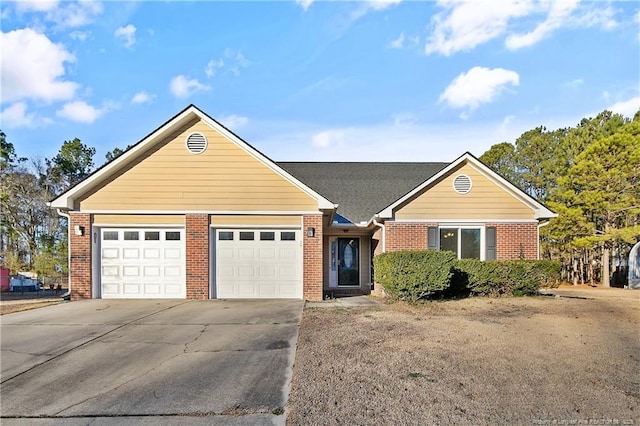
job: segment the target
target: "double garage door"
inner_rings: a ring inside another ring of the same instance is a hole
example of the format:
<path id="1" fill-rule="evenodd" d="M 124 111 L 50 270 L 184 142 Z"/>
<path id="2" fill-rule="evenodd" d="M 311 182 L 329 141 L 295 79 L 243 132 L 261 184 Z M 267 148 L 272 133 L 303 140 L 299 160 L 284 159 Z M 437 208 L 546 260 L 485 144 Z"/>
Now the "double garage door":
<path id="1" fill-rule="evenodd" d="M 212 298 L 302 298 L 302 242 L 300 230 L 293 230 L 256 228 L 252 229 L 216 229 L 212 234 L 211 251 Z M 184 229 L 168 228 L 102 228 L 100 232 L 100 298 L 186 298 L 186 277 L 185 236 Z"/>

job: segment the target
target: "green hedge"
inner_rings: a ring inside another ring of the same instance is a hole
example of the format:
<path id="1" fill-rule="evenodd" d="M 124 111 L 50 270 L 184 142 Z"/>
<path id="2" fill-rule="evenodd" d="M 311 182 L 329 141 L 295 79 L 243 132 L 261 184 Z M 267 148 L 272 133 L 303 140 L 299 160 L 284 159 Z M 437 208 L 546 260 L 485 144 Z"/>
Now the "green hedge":
<path id="1" fill-rule="evenodd" d="M 457 260 L 454 252 L 421 250 L 385 253 L 374 258 L 375 279 L 392 297 L 413 302 L 438 296 L 451 297 L 464 296 L 469 294 L 494 296 L 507 295 L 519 296 L 536 294 L 540 286 L 550 286 L 556 284 L 559 279 L 560 263 L 555 261 L 534 261 L 528 260 L 506 261 L 481 261 L 473 259 Z"/>
<path id="2" fill-rule="evenodd" d="M 552 286 L 559 280 L 560 268 L 560 263 L 555 261 L 514 260 L 510 261 L 481 261 L 473 259 L 457 260 L 455 267 L 460 273 L 456 274 L 456 278 L 463 280 L 470 293 L 478 295 L 489 295 L 493 296 L 506 295 L 520 296 L 536 294 L 540 286 Z"/>
<path id="3" fill-rule="evenodd" d="M 446 290 L 450 287 L 454 270 L 455 254 L 451 252 L 441 251 L 426 251 L 413 250 L 385 253 L 374 257 L 375 279 L 392 297 L 413 302 L 422 299 L 427 299 L 438 293 Z"/>

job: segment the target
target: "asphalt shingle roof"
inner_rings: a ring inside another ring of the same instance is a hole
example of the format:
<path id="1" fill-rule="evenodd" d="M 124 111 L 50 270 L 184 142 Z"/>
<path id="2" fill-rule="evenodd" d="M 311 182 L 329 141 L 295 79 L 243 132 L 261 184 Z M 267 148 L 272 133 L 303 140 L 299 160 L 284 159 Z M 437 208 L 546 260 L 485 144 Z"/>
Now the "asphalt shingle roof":
<path id="1" fill-rule="evenodd" d="M 450 163 L 394 163 L 372 162 L 277 162 L 278 165 L 309 187 L 329 200 L 339 205 L 337 213 L 355 223 L 369 220 L 377 213 L 446 167 Z"/>

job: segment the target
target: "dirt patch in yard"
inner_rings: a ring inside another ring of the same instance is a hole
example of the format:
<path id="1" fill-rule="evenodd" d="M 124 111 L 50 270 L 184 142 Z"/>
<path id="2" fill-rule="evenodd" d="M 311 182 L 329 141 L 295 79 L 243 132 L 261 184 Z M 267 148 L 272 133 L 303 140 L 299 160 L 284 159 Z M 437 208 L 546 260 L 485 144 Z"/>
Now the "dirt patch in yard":
<path id="1" fill-rule="evenodd" d="M 640 424 L 640 304 L 638 299 L 591 300 L 538 297 L 534 298 L 472 299 L 430 303 L 415 306 L 397 303 L 371 308 L 305 309 L 300 329 L 292 384 L 287 413 L 288 424 L 493 424 Z"/>
<path id="2" fill-rule="evenodd" d="M 57 304 L 62 303 L 62 301 L 47 301 L 45 302 L 30 302 L 11 304 L 0 304 L 0 315 L 3 315 L 18 312 L 34 309 Z"/>

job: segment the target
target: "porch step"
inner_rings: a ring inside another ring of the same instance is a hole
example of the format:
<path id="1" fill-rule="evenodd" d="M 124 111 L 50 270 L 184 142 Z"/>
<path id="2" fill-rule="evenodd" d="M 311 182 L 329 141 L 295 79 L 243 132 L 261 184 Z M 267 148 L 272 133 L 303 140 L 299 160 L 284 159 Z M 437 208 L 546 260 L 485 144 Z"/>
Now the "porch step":
<path id="1" fill-rule="evenodd" d="M 371 292 L 367 289 L 356 288 L 358 289 L 350 288 L 345 289 L 335 288 L 325 289 L 323 293 L 324 299 L 330 299 L 344 297 L 356 296 L 367 295 Z"/>

